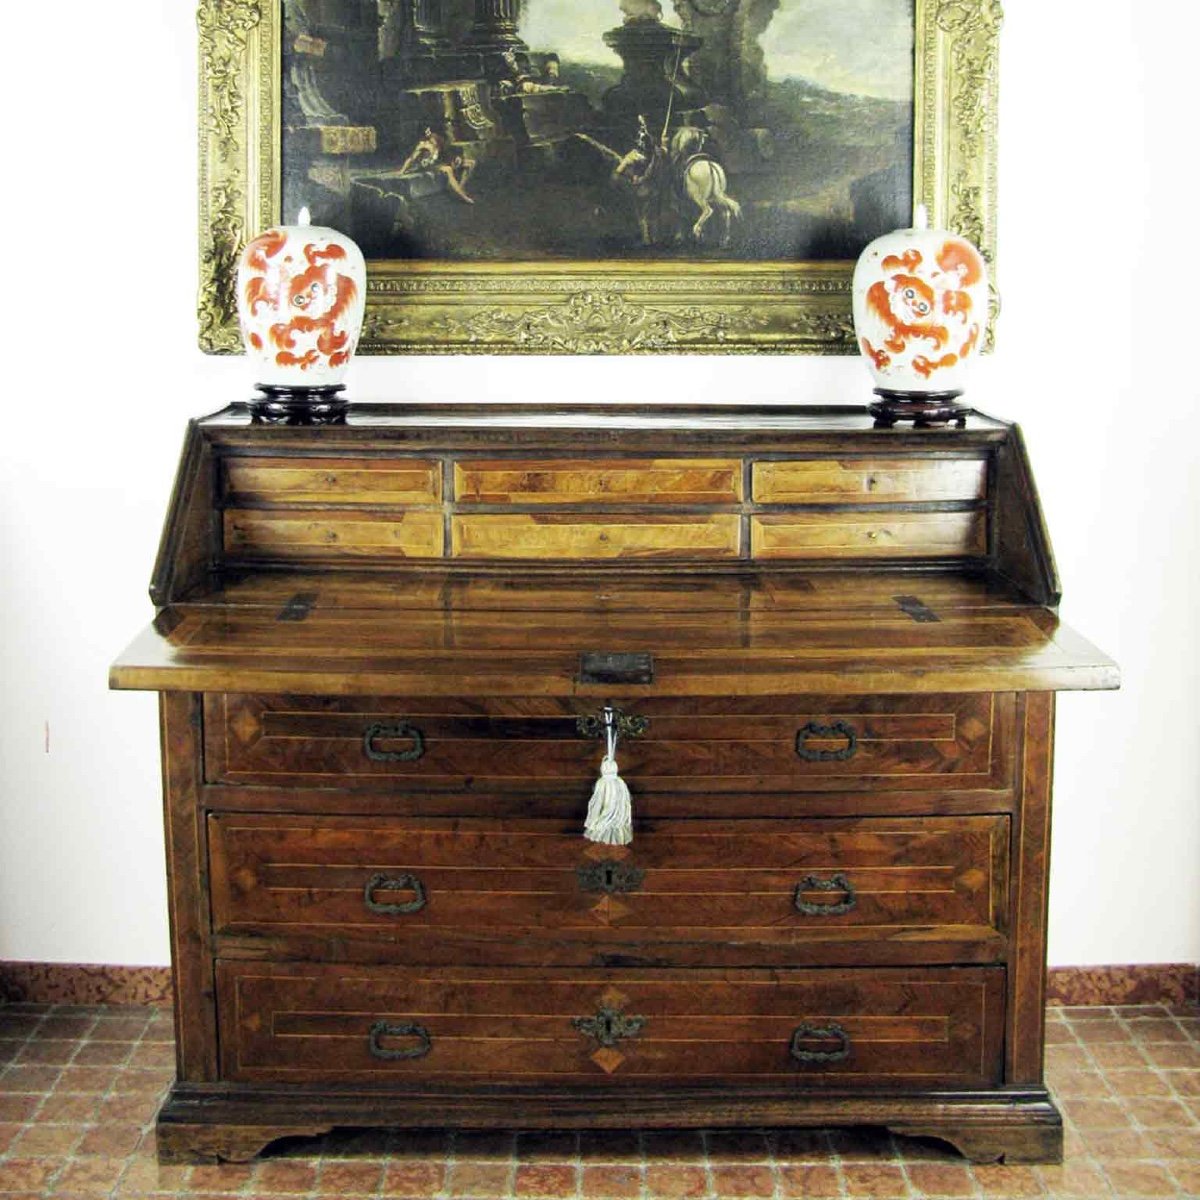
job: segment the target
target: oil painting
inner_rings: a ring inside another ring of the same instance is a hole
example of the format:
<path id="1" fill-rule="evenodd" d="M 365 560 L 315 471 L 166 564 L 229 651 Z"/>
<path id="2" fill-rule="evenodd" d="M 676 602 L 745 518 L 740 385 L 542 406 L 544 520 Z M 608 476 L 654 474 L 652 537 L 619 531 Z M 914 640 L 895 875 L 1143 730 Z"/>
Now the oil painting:
<path id="1" fill-rule="evenodd" d="M 853 352 L 849 291 L 853 262 L 872 238 L 909 222 L 915 202 L 928 205 L 934 219 L 994 251 L 996 61 L 1001 12 L 998 0 L 201 0 L 201 344 L 218 352 L 236 350 L 229 290 L 230 265 L 247 239 L 307 207 L 314 221 L 350 234 L 367 255 L 371 280 L 363 348 L 368 352 Z"/>
<path id="2" fill-rule="evenodd" d="M 675 0 L 671 10 L 652 0 L 284 0 L 284 212 L 308 206 L 318 221 L 347 231 L 374 258 L 472 260 L 708 258 L 757 261 L 855 258 L 872 237 L 907 222 L 912 206 L 914 31 L 912 0 Z"/>

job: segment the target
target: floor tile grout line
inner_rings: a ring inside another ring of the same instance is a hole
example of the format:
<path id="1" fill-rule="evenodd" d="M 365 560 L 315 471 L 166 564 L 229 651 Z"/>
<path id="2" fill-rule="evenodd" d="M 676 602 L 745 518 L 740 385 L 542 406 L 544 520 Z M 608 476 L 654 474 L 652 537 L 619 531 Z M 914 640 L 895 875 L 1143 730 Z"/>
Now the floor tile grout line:
<path id="1" fill-rule="evenodd" d="M 706 1182 L 705 1196 L 717 1196 L 715 1182 L 710 1153 L 708 1131 L 700 1129 L 699 1133 L 701 1146 L 702 1161 Z"/>
<path id="2" fill-rule="evenodd" d="M 638 1159 L 641 1181 L 639 1194 L 642 1200 L 649 1200 L 648 1161 L 646 1150 L 646 1140 L 644 1131 L 640 1129 L 636 1133 L 638 1148 Z"/>
<path id="3" fill-rule="evenodd" d="M 783 1200 L 783 1184 L 782 1175 L 775 1152 L 775 1143 L 771 1130 L 761 1130 L 767 1149 L 767 1160 L 770 1168 L 773 1187 L 772 1194 L 772 1200 Z"/>
<path id="4" fill-rule="evenodd" d="M 1147 1069 L 1160 1078 L 1168 1090 L 1168 1095 L 1178 1106 L 1182 1108 L 1191 1121 L 1191 1128 L 1200 1127 L 1200 1122 L 1183 1101 L 1183 1097 L 1177 1092 L 1174 1082 L 1164 1070 L 1151 1061 L 1143 1043 L 1138 1043 L 1139 1051 L 1143 1054 Z M 1160 1163 L 1164 1171 L 1181 1195 L 1182 1187 L 1167 1158 L 1158 1153 L 1154 1161 Z M 1133 1113 L 1127 1113 L 1142 1136 L 1153 1136 L 1153 1131 L 1146 1127 Z M 1164 1009 L 1163 1016 L 1168 1017 L 1186 1040 L 1187 1032 L 1175 1016 Z M 1131 1022 L 1117 1012 L 1116 1018 L 1128 1031 L 1132 1041 L 1135 1037 Z M 1163 1043 L 1173 1045 L 1179 1043 Z"/>
<path id="5" fill-rule="evenodd" d="M 1152 1133 L 1129 1109 L 1127 1102 L 1130 1097 L 1119 1094 L 1108 1078 L 1109 1071 L 1121 1071 L 1120 1066 L 1106 1067 L 1096 1058 L 1092 1043 L 1079 1039 L 1088 1059 L 1100 1074 L 1109 1088 L 1112 1101 L 1117 1104 L 1138 1135 L 1143 1138 Z M 1126 1019 L 1117 1011 L 1115 1006 L 1109 1006 L 1108 1016 L 1130 1035 L 1129 1040 L 1143 1056 L 1143 1069 L 1154 1069 L 1144 1052 L 1144 1044 L 1136 1041 Z M 1116 1195 L 1114 1183 L 1104 1163 L 1091 1152 L 1089 1140 L 1088 1160 L 1100 1173 L 1112 1195 Z M 1141 1158 L 1133 1161 L 1143 1162 L 1150 1161 L 1161 1164 L 1169 1178 L 1174 1182 L 1174 1175 L 1167 1164 L 1167 1160 L 1160 1154 L 1152 1160 Z M 1159 1008 L 1163 1017 L 1169 1016 L 1164 1006 L 1146 1006 Z M 1094 1043 L 1099 1044 L 1125 1044 L 1119 1041 L 1114 1043 Z"/>
<path id="6" fill-rule="evenodd" d="M 908 1171 L 908 1164 L 905 1160 L 897 1135 L 889 1129 L 888 1134 L 888 1144 L 892 1157 L 897 1161 L 907 1194 L 910 1198 L 917 1195 L 917 1190 Z"/>
<path id="7" fill-rule="evenodd" d="M 1188 1013 L 1169 1013 L 1164 1006 L 1146 1006 L 1146 1016 L 1166 1021 L 1177 1030 L 1178 1039 L 1162 1042 L 1146 1042 L 1137 1038 L 1136 1029 L 1140 1016 L 1134 1011 L 1121 1012 L 1114 1006 L 1106 1006 L 1094 1019 L 1117 1026 L 1123 1036 L 1112 1042 L 1092 1038 L 1084 1042 L 1077 1030 L 1084 1023 L 1066 1022 L 1068 1040 L 1058 1044 L 1075 1047 L 1080 1053 L 1078 1062 L 1069 1064 L 1064 1069 L 1085 1069 L 1097 1076 L 1107 1089 L 1105 1098 L 1126 1114 L 1129 1128 L 1142 1135 L 1154 1134 L 1156 1130 L 1128 1111 L 1128 1106 L 1139 1094 L 1124 1095 L 1116 1093 L 1110 1076 L 1130 1070 L 1144 1071 L 1162 1080 L 1168 1093 L 1150 1093 L 1149 1099 L 1165 1098 L 1182 1104 L 1186 1111 L 1189 1131 L 1200 1119 L 1200 1110 L 1195 1097 L 1175 1086 L 1193 1075 L 1193 1068 L 1186 1064 L 1161 1066 L 1152 1060 L 1148 1047 L 1159 1045 L 1194 1046 L 1193 1028 L 1200 1030 L 1194 1023 L 1185 1025 Z M 151 1100 L 155 1099 L 154 1090 L 162 1091 L 157 1077 L 163 1069 L 152 1061 L 139 1064 L 137 1060 L 147 1046 L 169 1044 L 149 1041 L 153 1022 L 145 1021 L 134 1037 L 119 1037 L 116 1041 L 129 1043 L 118 1062 L 94 1064 L 95 1069 L 112 1071 L 107 1085 L 102 1091 L 78 1093 L 82 1096 L 94 1097 L 98 1109 L 121 1092 L 121 1083 L 128 1081 L 131 1073 L 144 1074 L 153 1087 L 145 1095 Z M 35 1093 L 31 1082 L 29 1096 L 37 1098 L 29 1115 L 14 1123 L 22 1129 L 39 1124 L 37 1116 L 44 1108 L 49 1096 L 55 1093 L 75 1095 L 61 1090 L 70 1082 L 62 1077 L 65 1071 L 90 1065 L 79 1061 L 81 1048 L 91 1042 L 108 1042 L 108 1038 L 94 1036 L 93 1031 L 104 1033 L 94 1022 L 89 1031 L 70 1038 L 45 1039 L 74 1041 L 76 1045 L 63 1064 L 45 1064 L 53 1080 Z M 1119 1186 L 1110 1179 L 1103 1163 L 1109 1160 L 1097 1157 L 1103 1150 L 1093 1151 L 1091 1146 L 1100 1142 L 1084 1143 L 1074 1122 L 1069 1116 L 1066 1128 L 1076 1137 L 1079 1147 L 1077 1157 L 1098 1172 L 1097 1183 L 1111 1197 Z M 328 1198 L 330 1192 L 320 1184 L 329 1165 L 343 1160 L 332 1156 L 338 1144 L 319 1141 L 314 1145 L 316 1165 L 314 1179 L 318 1182 L 307 1190 L 293 1193 L 294 1200 L 303 1200 L 304 1195 Z M 715 1191 L 715 1167 L 728 1161 L 714 1157 L 718 1147 L 716 1135 L 706 1130 L 701 1137 L 706 1182 L 710 1192 Z M 1137 1161 L 1154 1163 L 1173 1190 L 1170 1195 L 1183 1197 L 1183 1183 L 1175 1176 L 1171 1163 L 1176 1160 L 1168 1153 L 1140 1156 Z M 920 1157 L 910 1160 L 904 1158 L 902 1139 L 888 1136 L 893 1161 L 899 1161 L 906 1187 L 915 1195 L 925 1195 L 912 1178 L 909 1167 L 921 1161 Z M 772 1171 L 772 1186 L 777 1194 L 783 1185 L 774 1139 L 762 1131 L 767 1152 L 763 1161 Z M 826 1160 L 836 1165 L 839 1190 L 844 1197 L 848 1192 L 843 1158 L 833 1148 L 836 1143 L 826 1135 L 822 1135 L 818 1144 L 824 1144 L 829 1152 Z M 1110 1065 L 1104 1065 L 1097 1054 L 1103 1045 L 1131 1046 L 1137 1051 L 1125 1063 L 1119 1057 Z M 646 1172 L 649 1164 L 645 1139 L 639 1132 L 637 1145 L 642 1195 L 649 1200 Z M 582 1198 L 582 1173 L 584 1169 L 579 1135 L 574 1135 L 575 1195 Z M 391 1159 L 395 1134 L 388 1132 L 383 1166 L 375 1194 L 382 1192 L 387 1162 Z M 108 1195 L 127 1194 L 121 1183 L 128 1174 L 129 1161 L 137 1152 L 131 1152 Z M 18 1044 L 32 1041 L 32 1029 L 44 1028 L 50 1009 L 36 1016 L 29 1032 Z M 51 1174 L 43 1186 L 42 1195 L 55 1196 L 58 1176 Z M 512 1153 L 516 1138 L 510 1138 L 509 1180 L 520 1162 Z M 140 1149 L 153 1128 L 140 1121 L 141 1135 L 137 1144 Z M 251 1187 L 252 1176 L 247 1176 L 235 1190 L 241 1195 Z M 972 1168 L 968 1167 L 973 1187 L 982 1188 Z M 171 1190 L 176 1195 L 187 1195 L 183 1183 Z M 97 1113 L 86 1124 L 102 1125 Z M 220 1189 L 226 1194 L 233 1194 L 233 1189 Z M 443 1152 L 443 1159 L 448 1163 L 451 1159 Z M 509 1192 L 517 1190 L 510 1182 Z M 1130 1010 L 1138 1006 L 1121 1006 Z M 7 1151 L 0 1159 L 11 1156 Z"/>

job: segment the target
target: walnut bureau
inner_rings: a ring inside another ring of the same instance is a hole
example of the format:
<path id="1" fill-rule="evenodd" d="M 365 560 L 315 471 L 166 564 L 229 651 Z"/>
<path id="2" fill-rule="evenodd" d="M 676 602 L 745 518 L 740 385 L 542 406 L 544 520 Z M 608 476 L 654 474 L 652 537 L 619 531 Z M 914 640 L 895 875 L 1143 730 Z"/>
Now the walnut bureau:
<path id="1" fill-rule="evenodd" d="M 666 411 L 462 406 L 353 408 L 345 424 L 319 428 L 263 426 L 237 406 L 190 425 L 151 590 L 158 616 L 112 668 L 113 687 L 159 691 L 179 1073 L 157 1122 L 162 1157 L 248 1159 L 274 1139 L 342 1126 L 571 1128 L 875 1124 L 945 1138 L 974 1160 L 1052 1160 L 1061 1154 L 1061 1120 L 1043 1082 L 1045 939 L 1054 692 L 1117 687 L 1114 664 L 1056 619 L 1060 586 L 1018 428 L 973 414 L 964 428 L 875 430 L 862 408 Z M 618 759 L 634 800 L 634 843 L 601 847 L 581 837 L 601 754 L 592 719 L 610 704 L 625 721 Z"/>

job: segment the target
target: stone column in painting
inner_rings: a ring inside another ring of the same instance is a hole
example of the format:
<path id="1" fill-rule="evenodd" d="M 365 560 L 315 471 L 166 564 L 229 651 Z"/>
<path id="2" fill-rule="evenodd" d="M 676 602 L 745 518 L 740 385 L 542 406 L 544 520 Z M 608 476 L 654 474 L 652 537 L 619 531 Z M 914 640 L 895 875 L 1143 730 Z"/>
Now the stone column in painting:
<path id="1" fill-rule="evenodd" d="M 702 39 L 662 23 L 659 0 L 621 0 L 620 7 L 625 16 L 624 24 L 602 35 L 603 40 L 624 62 L 623 80 L 604 95 L 603 106 L 607 117 L 628 136 L 636 127 L 638 116 L 645 117 L 656 140 L 669 124 L 674 129 L 688 112 L 702 106 L 705 98 L 688 77 L 687 61 L 702 46 Z"/>
<path id="2" fill-rule="evenodd" d="M 447 44 L 444 29 L 442 0 L 380 0 L 380 57 L 384 59 L 399 56 L 428 54 L 445 48 Z"/>
<path id="3" fill-rule="evenodd" d="M 760 40 L 780 6 L 781 0 L 673 0 L 675 11 L 684 29 L 701 37 L 704 44 L 691 61 L 694 75 L 713 101 L 731 106 L 740 116 L 745 117 L 761 103 L 766 81 L 766 71 Z"/>
<path id="4" fill-rule="evenodd" d="M 475 20 L 466 43 L 473 49 L 486 52 L 527 51 L 527 47 L 517 32 L 521 15 L 521 0 L 475 0 Z"/>
<path id="5" fill-rule="evenodd" d="M 441 0 L 406 0 L 406 5 L 409 10 L 410 31 L 408 40 L 411 47 L 418 48 L 423 52 L 428 52 L 444 48 L 447 44 L 443 29 Z"/>

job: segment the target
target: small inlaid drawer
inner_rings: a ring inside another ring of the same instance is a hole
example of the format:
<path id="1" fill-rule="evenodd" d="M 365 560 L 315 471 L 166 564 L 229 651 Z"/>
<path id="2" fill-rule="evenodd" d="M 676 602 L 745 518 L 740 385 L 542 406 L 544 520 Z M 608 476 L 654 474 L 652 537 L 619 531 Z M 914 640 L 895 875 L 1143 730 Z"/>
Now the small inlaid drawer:
<path id="1" fill-rule="evenodd" d="M 979 501 L 986 496 L 987 465 L 984 459 L 941 460 L 937 459 L 861 458 L 853 459 L 815 459 L 800 461 L 772 461 L 755 463 L 753 470 L 753 499 L 760 504 L 818 505 L 863 503 Z"/>
<path id="2" fill-rule="evenodd" d="M 899 512 L 887 509 L 876 512 L 816 512 L 761 515 L 751 518 L 752 555 L 758 559 L 803 559 L 959 557 L 983 555 L 986 550 L 986 515 L 981 511 L 949 512 Z"/>
<path id="3" fill-rule="evenodd" d="M 455 464 L 455 497 L 460 502 L 498 504 L 590 504 L 614 502 L 656 505 L 683 504 L 728 504 L 742 500 L 742 467 L 739 459 L 555 460 L 499 460 L 466 460 Z"/>
<path id="4" fill-rule="evenodd" d="M 414 509 L 385 514 L 360 512 L 229 509 L 224 514 L 225 551 L 231 559 L 288 560 L 340 558 L 383 559 L 440 558 L 444 542 L 444 523 L 441 511 Z"/>
<path id="5" fill-rule="evenodd" d="M 740 546 L 740 517 L 735 514 L 690 514 L 650 515 L 609 513 L 601 514 L 475 514 L 455 515 L 451 521 L 451 552 L 454 558 L 478 560 L 603 560 L 736 559 Z"/>
<path id="6" fill-rule="evenodd" d="M 739 1081 L 804 1088 L 903 1086 L 981 1087 L 999 1080 L 1002 1042 L 1004 971 L 999 968 L 755 971 L 617 971 L 383 967 L 220 961 L 217 970 L 222 1078 L 229 1082 L 284 1083 L 294 1081 L 405 1086 L 423 1083 L 532 1083 L 608 1087 L 661 1082 L 675 1085 Z"/>
<path id="7" fill-rule="evenodd" d="M 615 702 L 641 729 L 619 743 L 621 772 L 635 792 L 780 792 L 882 790 L 916 791 L 1010 786 L 1013 695 L 981 693 L 951 696 L 763 698 L 733 701 L 646 698 Z M 407 786 L 443 790 L 554 790 L 563 817 L 572 814 L 595 780 L 603 746 L 579 724 L 599 711 L 593 702 L 547 698 L 467 701 L 450 698 L 366 698 L 260 697 L 214 693 L 206 696 L 206 774 L 211 782 L 322 787 Z"/>
<path id="8" fill-rule="evenodd" d="M 339 507 L 429 504 L 441 501 L 441 465 L 433 460 L 418 459 L 314 458 L 274 458 L 251 456 L 224 459 L 224 492 L 228 504 L 258 507 L 335 502 Z"/>
<path id="9" fill-rule="evenodd" d="M 214 930 L 222 936 L 288 939 L 301 934 L 310 944 L 359 943 L 363 954 L 382 958 L 399 951 L 415 961 L 601 965 L 607 956 L 636 954 L 664 965 L 699 965 L 996 961 L 1005 945 L 1008 819 L 1002 816 L 639 823 L 631 847 L 596 846 L 582 839 L 577 822 L 316 817 L 225 813 L 208 818 Z"/>

